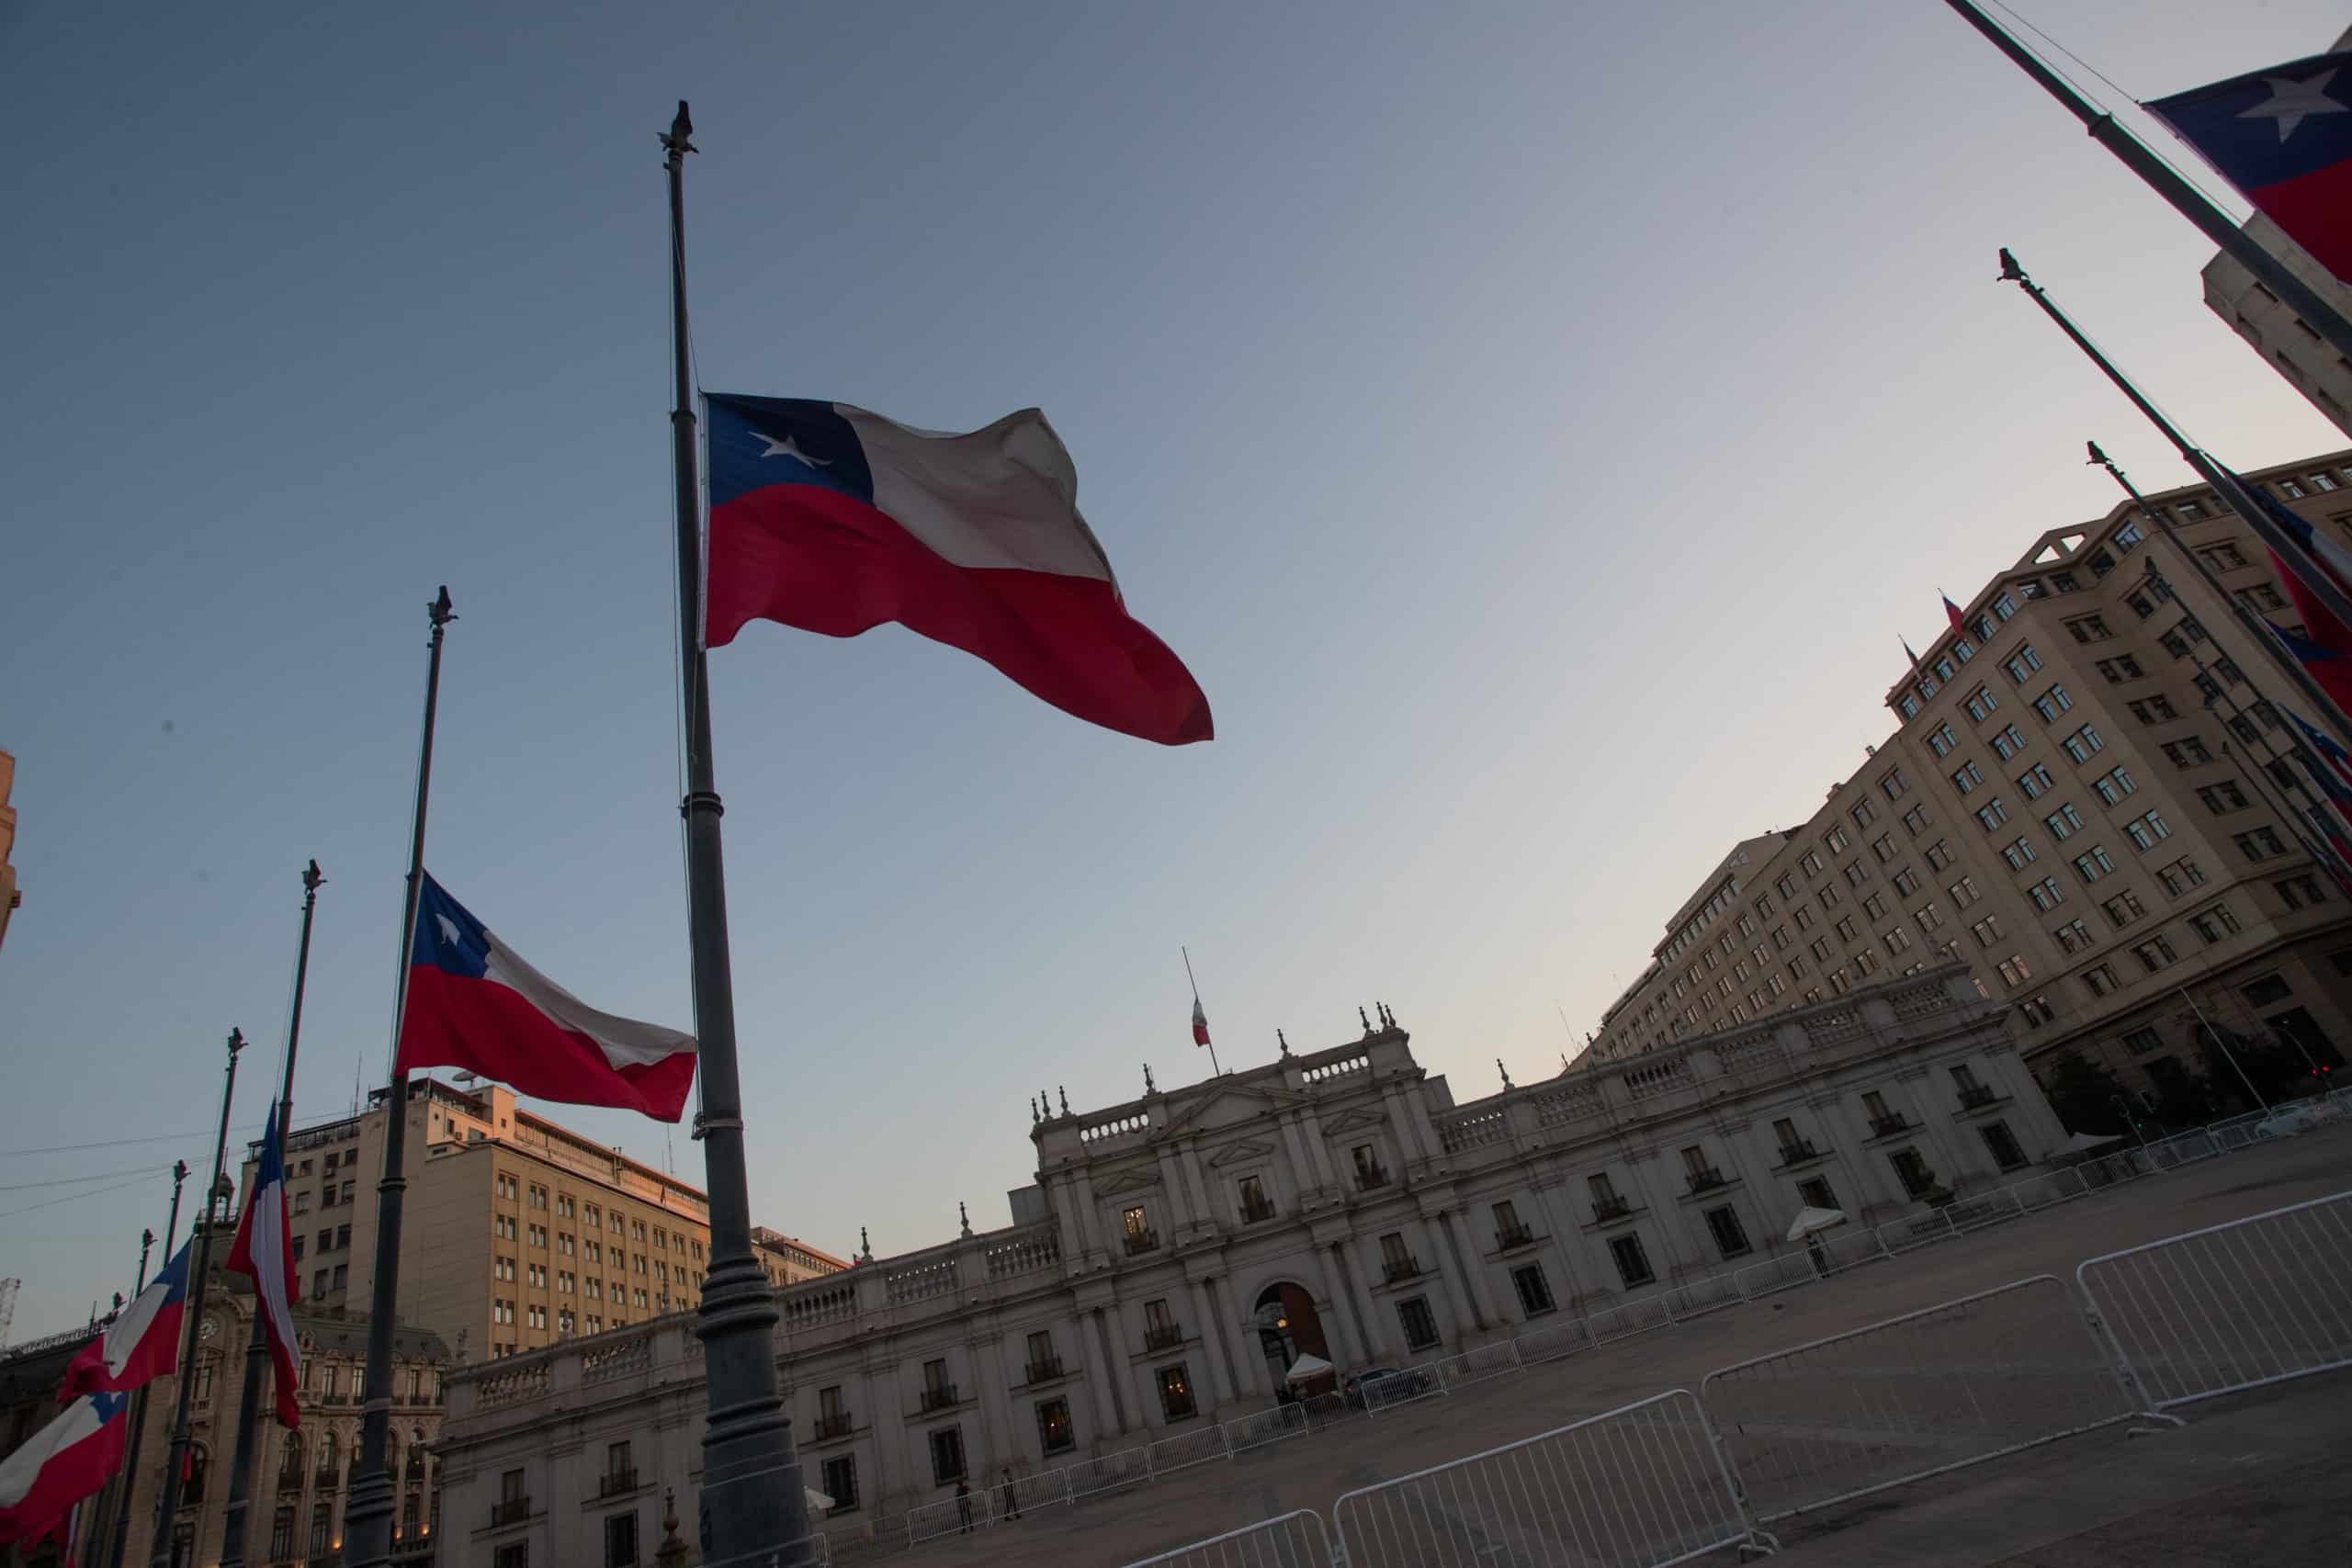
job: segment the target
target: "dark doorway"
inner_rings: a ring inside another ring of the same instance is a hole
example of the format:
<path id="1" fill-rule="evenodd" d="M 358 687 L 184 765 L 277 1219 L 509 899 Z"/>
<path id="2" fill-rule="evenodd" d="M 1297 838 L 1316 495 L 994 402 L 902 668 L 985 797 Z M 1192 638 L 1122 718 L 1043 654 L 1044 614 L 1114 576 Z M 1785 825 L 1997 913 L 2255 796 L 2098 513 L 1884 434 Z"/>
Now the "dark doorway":
<path id="1" fill-rule="evenodd" d="M 1259 1297 L 1252 1311 L 1263 1355 L 1269 1365 L 1271 1380 L 1280 1398 L 1330 1392 L 1335 1383 L 1323 1379 L 1295 1387 L 1286 1382 L 1287 1371 L 1302 1354 L 1312 1355 L 1337 1365 L 1310 1294 L 1295 1283 L 1283 1281 L 1268 1287 Z"/>

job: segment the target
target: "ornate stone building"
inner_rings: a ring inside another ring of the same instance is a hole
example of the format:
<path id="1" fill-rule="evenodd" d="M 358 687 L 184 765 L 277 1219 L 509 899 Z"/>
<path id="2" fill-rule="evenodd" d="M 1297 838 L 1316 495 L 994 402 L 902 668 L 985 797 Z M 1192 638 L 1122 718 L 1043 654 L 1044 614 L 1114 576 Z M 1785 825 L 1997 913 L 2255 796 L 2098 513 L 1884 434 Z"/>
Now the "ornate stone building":
<path id="1" fill-rule="evenodd" d="M 1640 1295 L 1775 1253 L 1799 1206 L 1840 1206 L 1860 1222 L 2004 1180 L 2058 1152 L 2064 1137 L 1989 1002 L 1959 964 L 1951 964 L 1625 1062 L 1600 1062 L 1464 1104 L 1414 1059 L 1408 1034 L 1384 1011 L 1359 1040 L 1092 1111 L 1032 1108 L 1036 1184 L 1011 1193 L 1013 1224 L 780 1289 L 782 1367 L 808 1483 L 836 1500 L 823 1529 L 836 1539 L 884 1529 L 905 1509 L 951 1496 L 959 1478 L 978 1488 L 1272 1404 L 1287 1365 L 1309 1349 L 1350 1371 L 1445 1354 L 1518 1334 L 1532 1321 Z M 705 1393 L 692 1314 L 455 1371 L 443 1444 L 444 1562 L 514 1567 L 639 1560 L 652 1539 L 663 1487 L 690 1501 L 698 1483 Z"/>

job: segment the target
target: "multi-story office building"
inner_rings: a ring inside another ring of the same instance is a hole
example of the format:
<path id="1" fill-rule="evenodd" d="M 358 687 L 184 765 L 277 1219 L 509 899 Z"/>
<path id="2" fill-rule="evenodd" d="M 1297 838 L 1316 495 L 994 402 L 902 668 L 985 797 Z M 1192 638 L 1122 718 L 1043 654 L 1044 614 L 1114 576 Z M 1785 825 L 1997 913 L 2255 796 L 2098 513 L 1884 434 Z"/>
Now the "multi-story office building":
<path id="1" fill-rule="evenodd" d="M 701 1190 L 517 1106 L 511 1091 L 496 1083 L 465 1087 L 421 1077 L 411 1080 L 406 1149 L 407 1177 L 399 1293 L 401 1318 L 435 1330 L 472 1359 L 501 1357 L 697 1306 L 708 1261 L 707 1204 Z M 293 1245 L 307 1308 L 366 1310 L 373 1284 L 378 1181 L 382 1167 L 388 1092 L 379 1091 L 366 1112 L 302 1130 L 288 1140 L 287 1158 Z M 842 1262 L 793 1243 L 803 1265 L 768 1252 L 772 1278 L 792 1266 L 815 1273 Z"/>
<path id="2" fill-rule="evenodd" d="M 1532 1325 L 1756 1264 L 1777 1268 L 1805 1250 L 1782 1239 L 1801 1206 L 1840 1208 L 1865 1224 L 1944 1195 L 2014 1180 L 2066 1140 L 1988 1002 L 1958 965 L 1945 965 L 1631 1062 L 1594 1064 L 1464 1104 L 1414 1060 L 1408 1035 L 1385 1017 L 1358 1040 L 1095 1111 L 1044 1116 L 1030 1128 L 1037 1182 L 1011 1194 L 1013 1224 L 779 1290 L 781 1369 L 808 1483 L 834 1500 L 826 1530 L 897 1539 L 900 1511 L 1094 1457 L 1124 1452 L 1278 1402 L 1296 1358 L 1310 1351 L 1345 1372 L 1421 1360 L 1522 1334 Z M 621 1561 L 650 1538 L 663 1489 L 674 1486 L 688 1517 L 701 1461 L 704 1358 L 690 1318 L 677 1316 L 457 1371 L 442 1445 L 445 1562 L 564 1563 Z"/>
<path id="3" fill-rule="evenodd" d="M 754 1255 L 773 1284 L 782 1286 L 840 1272 L 851 1265 L 796 1237 L 788 1236 L 763 1226 L 753 1226 L 752 1233 Z"/>
<path id="4" fill-rule="evenodd" d="M 2301 813 L 2321 804 L 2289 754 L 2287 709 L 2322 717 L 2270 660 L 2238 611 L 2288 627 L 2294 613 L 2258 542 L 2213 491 L 2192 486 L 2149 498 L 2177 540 L 2128 502 L 2096 523 L 2050 531 L 1972 599 L 1963 616 L 1885 696 L 1900 725 L 1802 826 L 1742 841 L 1675 915 L 1644 974 L 1606 1013 L 1591 1049 L 1603 1060 L 1629 1057 L 1838 995 L 1951 953 L 1971 962 L 1986 994 L 2011 1003 L 2010 1026 L 2039 1073 L 2073 1055 L 2103 1062 L 2132 1089 L 2178 1094 L 2201 1073 L 2235 1096 L 2234 1072 L 2207 1061 L 2209 1041 L 2264 1042 L 2310 1066 L 2331 1066 L 2352 1035 L 2352 912 Z M 2352 543 L 2352 452 L 2340 452 L 2248 476 L 2323 529 Z"/>

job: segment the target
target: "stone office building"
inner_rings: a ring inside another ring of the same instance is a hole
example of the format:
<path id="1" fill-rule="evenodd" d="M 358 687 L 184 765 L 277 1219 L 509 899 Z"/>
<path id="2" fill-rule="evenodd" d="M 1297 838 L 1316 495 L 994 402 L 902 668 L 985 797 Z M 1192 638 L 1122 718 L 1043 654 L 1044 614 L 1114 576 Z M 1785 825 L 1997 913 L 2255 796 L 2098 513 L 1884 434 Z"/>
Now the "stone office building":
<path id="1" fill-rule="evenodd" d="M 891 1529 L 903 1510 L 978 1488 L 1268 1406 L 1299 1351 L 1321 1353 L 1344 1371 L 1423 1359 L 1521 1333 L 1531 1322 L 1642 1294 L 1774 1253 L 1800 1205 L 1830 1205 L 1867 1222 L 1942 1192 L 1987 1187 L 2055 1154 L 2064 1136 L 1988 1002 L 1959 964 L 1948 964 L 1626 1062 L 1600 1062 L 1460 1105 L 1386 1012 L 1357 1040 L 1093 1111 L 1046 1113 L 1032 1126 L 1037 1183 L 1012 1193 L 1013 1224 L 780 1289 L 781 1362 L 808 1482 L 836 1500 L 823 1529 L 837 1540 Z M 455 1372 L 441 1456 L 447 1560 L 509 1567 L 623 1561 L 653 1538 L 663 1487 L 690 1501 L 698 1480 L 704 1404 L 701 1349 L 684 1314 Z"/>

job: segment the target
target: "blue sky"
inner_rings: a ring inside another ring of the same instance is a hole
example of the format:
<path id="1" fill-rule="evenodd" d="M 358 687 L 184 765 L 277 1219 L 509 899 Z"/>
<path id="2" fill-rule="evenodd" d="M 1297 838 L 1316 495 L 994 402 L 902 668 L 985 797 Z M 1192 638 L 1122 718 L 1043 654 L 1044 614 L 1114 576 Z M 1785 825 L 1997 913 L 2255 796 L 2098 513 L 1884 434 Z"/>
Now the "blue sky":
<path id="1" fill-rule="evenodd" d="M 2115 496 L 2079 452 L 2095 436 L 2152 488 L 2186 472 L 1994 269 L 2006 243 L 2217 453 L 2258 465 L 2340 443 L 2199 301 L 2205 243 L 1940 5 L 1800 0 L 1769 8 L 1484 5 L 1430 14 L 1349 6 L 385 8 L 15 6 L 0 23 L 0 196 L 14 221 L 0 264 L 0 473 L 7 476 L 0 745 L 17 752 L 22 908 L 0 953 L 0 1272 L 25 1278 L 18 1337 L 67 1327 L 129 1276 L 141 1224 L 160 1225 L 170 1159 L 205 1160 L 225 1031 L 253 1038 L 236 1122 L 257 1128 L 282 1044 L 303 860 L 325 865 L 297 1117 L 338 1114 L 385 1067 L 427 600 L 443 581 L 455 595 L 428 863 L 505 941 L 604 1008 L 689 1022 L 673 736 L 664 215 L 656 133 L 687 96 L 701 141 L 688 192 L 696 350 L 706 388 L 846 400 L 938 429 L 1043 405 L 1078 457 L 1083 503 L 1138 614 L 1186 658 L 1216 707 L 1218 740 L 1171 752 L 1072 722 L 967 659 L 889 627 L 845 643 L 757 626 L 713 661 L 756 1215 L 829 1248 L 907 1249 L 993 1223 L 1029 1172 L 1025 1096 L 1053 1085 L 1094 1106 L 1201 1073 L 1178 944 L 1188 942 L 1227 1066 L 1351 1037 L 1357 1005 L 1385 999 L 1463 1098 L 1545 1072 L 1638 968 L 1666 916 L 1734 840 L 1804 816 L 1883 732 L 1898 650 L 2044 528 L 2105 513 Z M 2037 18 L 2143 97 L 2325 48 L 2339 20 L 2322 1 L 2086 0 Z M 569 1119 L 644 1158 L 668 1158 L 658 1124 L 588 1111 Z"/>

